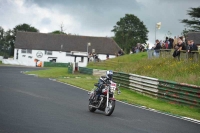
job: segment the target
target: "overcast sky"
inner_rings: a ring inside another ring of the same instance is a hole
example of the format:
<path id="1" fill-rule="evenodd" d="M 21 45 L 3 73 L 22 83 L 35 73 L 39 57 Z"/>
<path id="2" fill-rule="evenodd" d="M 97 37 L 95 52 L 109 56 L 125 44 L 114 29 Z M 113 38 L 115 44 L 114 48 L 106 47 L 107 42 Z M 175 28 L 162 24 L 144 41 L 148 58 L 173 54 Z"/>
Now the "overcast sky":
<path id="1" fill-rule="evenodd" d="M 26 23 L 38 29 L 43 33 L 47 33 L 56 30 L 60 30 L 61 23 L 63 23 L 66 34 L 67 33 L 90 36 L 106 36 L 110 37 L 115 35 L 111 31 L 116 23 L 121 18 L 125 16 L 125 14 L 133 14 L 139 17 L 140 20 L 144 22 L 147 27 L 149 31 L 149 42 L 154 44 L 155 36 L 155 24 L 158 22 L 162 22 L 161 29 L 157 31 L 157 39 L 163 40 L 168 31 L 172 32 L 172 36 L 176 35 L 180 35 L 183 29 L 184 29 L 184 25 L 180 23 L 180 20 L 188 17 L 186 14 L 188 9 L 191 7 L 196 7 L 200 6 L 200 0 L 0 0 L 0 25 L 6 30 L 11 29 L 19 24 Z"/>

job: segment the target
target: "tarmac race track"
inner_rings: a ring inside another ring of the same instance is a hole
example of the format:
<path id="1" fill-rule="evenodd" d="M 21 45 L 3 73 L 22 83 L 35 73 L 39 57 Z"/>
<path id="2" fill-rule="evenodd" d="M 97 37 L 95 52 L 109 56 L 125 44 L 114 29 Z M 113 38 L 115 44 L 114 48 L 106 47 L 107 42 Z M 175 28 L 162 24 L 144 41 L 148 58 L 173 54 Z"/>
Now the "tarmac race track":
<path id="1" fill-rule="evenodd" d="M 40 78 L 20 73 L 20 71 L 28 71 L 37 69 L 39 68 L 16 67 L 0 66 L 0 133 L 200 133 L 200 125 L 198 124 L 165 115 L 150 111 L 127 105 L 119 102 L 116 103 L 116 107 L 114 113 L 110 116 L 105 116 L 103 112 L 99 111 L 92 113 L 88 111 L 88 96 L 86 91 L 44 78 Z"/>

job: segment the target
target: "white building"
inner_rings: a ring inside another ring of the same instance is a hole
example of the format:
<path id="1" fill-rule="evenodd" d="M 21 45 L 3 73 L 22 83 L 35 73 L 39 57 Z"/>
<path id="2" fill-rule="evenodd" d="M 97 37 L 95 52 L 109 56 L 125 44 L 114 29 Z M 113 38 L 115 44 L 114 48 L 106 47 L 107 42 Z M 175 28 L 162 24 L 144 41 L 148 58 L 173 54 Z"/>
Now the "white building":
<path id="1" fill-rule="evenodd" d="M 43 62 L 47 62 L 52 61 L 62 63 L 72 63 L 76 62 L 80 66 L 85 67 L 83 66 L 87 66 L 88 60 L 87 50 L 90 53 L 95 50 L 95 52 L 101 60 L 105 60 L 108 53 L 109 57 L 110 58 L 114 58 L 116 53 L 120 50 L 120 48 L 112 38 L 104 37 L 100 37 L 78 36 L 74 35 L 58 34 L 48 34 L 44 33 L 28 32 L 17 32 L 15 44 L 14 57 L 14 64 L 17 64 L 29 66 L 35 66 L 35 64 L 34 60 L 36 59 Z M 92 45 L 88 46 L 88 43 Z"/>

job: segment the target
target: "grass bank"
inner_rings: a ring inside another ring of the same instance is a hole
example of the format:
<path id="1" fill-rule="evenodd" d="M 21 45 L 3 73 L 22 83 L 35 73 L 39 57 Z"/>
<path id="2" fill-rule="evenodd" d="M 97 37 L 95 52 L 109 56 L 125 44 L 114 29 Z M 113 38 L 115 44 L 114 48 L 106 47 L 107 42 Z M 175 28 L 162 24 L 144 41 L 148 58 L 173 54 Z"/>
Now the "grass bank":
<path id="1" fill-rule="evenodd" d="M 189 117 L 200 120 L 200 108 L 193 108 L 186 106 L 176 105 L 170 104 L 166 102 L 151 98 L 135 92 L 130 90 L 121 88 L 122 93 L 120 94 L 122 95 L 116 95 L 116 97 L 118 100 L 132 104 L 138 104 L 136 105 L 146 106 L 147 108 L 151 108 L 165 112 L 178 115 Z M 55 78 L 59 81 L 63 82 L 80 87 L 90 91 L 93 87 L 94 83 L 96 83 L 98 79 L 98 77 L 96 77 L 89 75 L 85 75 L 77 73 L 75 74 L 68 74 L 67 72 L 67 68 L 48 68 L 50 69 L 35 71 L 27 72 L 27 74 L 36 74 L 40 77 L 49 78 Z"/>
<path id="2" fill-rule="evenodd" d="M 90 68 L 103 69 L 110 69 L 116 71 L 124 72 L 127 73 L 131 73 L 140 75 L 147 76 L 160 79 L 167 80 L 175 81 L 181 83 L 186 83 L 190 84 L 199 85 L 200 87 L 200 69 L 199 71 L 200 66 L 200 62 L 196 63 L 191 61 L 186 62 L 182 61 L 178 61 L 172 58 L 161 58 L 149 59 L 147 58 L 147 54 L 148 53 L 145 52 L 136 54 L 128 55 L 127 55 L 112 59 L 102 62 L 91 63 L 87 66 Z"/>
<path id="3" fill-rule="evenodd" d="M 54 68 L 49 68 L 45 70 L 39 70 L 28 72 L 25 73 L 28 74 L 35 74 L 39 76 L 37 77 L 48 78 L 54 78 L 62 82 L 63 82 L 80 87 L 85 89 L 90 90 L 92 89 L 95 82 L 97 82 L 98 77 L 97 77 L 90 75 L 86 75 L 78 73 L 72 74 L 68 74 L 68 72 L 67 68 L 60 68 L 62 67 L 57 68 L 53 67 Z"/>

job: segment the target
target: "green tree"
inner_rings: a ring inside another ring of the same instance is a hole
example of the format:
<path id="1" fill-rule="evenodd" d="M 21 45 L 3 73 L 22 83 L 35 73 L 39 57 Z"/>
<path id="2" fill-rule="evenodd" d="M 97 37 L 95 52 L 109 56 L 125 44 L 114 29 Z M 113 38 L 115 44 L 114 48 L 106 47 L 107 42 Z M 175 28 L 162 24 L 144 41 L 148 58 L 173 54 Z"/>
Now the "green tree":
<path id="1" fill-rule="evenodd" d="M 8 51 L 10 50 L 10 46 L 7 40 L 7 35 L 6 37 L 7 32 L 5 32 L 5 31 L 1 26 L 0 29 L 0 55 L 3 56 L 8 56 L 9 55 Z"/>
<path id="2" fill-rule="evenodd" d="M 125 17 L 121 18 L 120 19 L 116 24 L 114 27 L 115 28 L 111 31 L 115 33 L 114 39 L 118 44 L 121 48 L 125 50 L 125 52 L 129 52 L 129 50 L 133 47 L 131 46 L 136 46 L 137 43 L 146 43 L 146 42 L 148 39 L 147 35 L 149 31 L 148 31 L 146 27 L 140 19 L 136 16 L 132 14 L 126 14 Z"/>
<path id="3" fill-rule="evenodd" d="M 5 32 L 3 28 L 1 26 L 0 29 L 0 56 L 4 55 L 3 54 L 3 49 L 5 42 Z"/>
<path id="4" fill-rule="evenodd" d="M 67 34 L 61 31 L 57 30 L 50 33 L 55 34 Z"/>
<path id="5" fill-rule="evenodd" d="M 188 15 L 192 18 L 191 20 L 185 19 L 181 20 L 181 23 L 184 23 L 187 28 L 187 31 L 186 28 L 183 32 L 183 34 L 187 33 L 188 31 L 192 31 L 199 32 L 200 30 L 200 7 L 196 7 L 198 8 L 191 8 L 187 11 L 187 15 Z"/>

